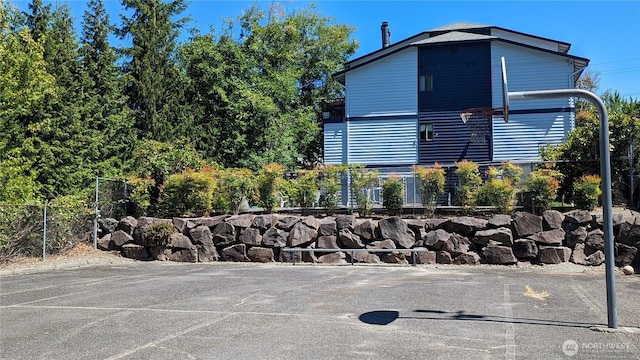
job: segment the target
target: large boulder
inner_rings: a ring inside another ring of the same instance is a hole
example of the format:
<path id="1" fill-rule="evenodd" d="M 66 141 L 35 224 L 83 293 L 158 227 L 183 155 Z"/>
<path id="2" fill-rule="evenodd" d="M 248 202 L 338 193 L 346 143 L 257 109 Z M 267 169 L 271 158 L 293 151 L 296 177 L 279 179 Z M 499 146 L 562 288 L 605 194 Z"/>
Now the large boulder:
<path id="1" fill-rule="evenodd" d="M 564 220 L 564 215 L 556 210 L 547 210 L 542 214 L 543 224 L 543 228 L 546 230 L 558 229 L 562 228 Z"/>
<path id="2" fill-rule="evenodd" d="M 236 239 L 236 232 L 235 228 L 232 224 L 225 222 L 221 222 L 213 229 L 212 234 L 212 238 L 215 245 L 219 246 L 223 246 L 235 243 Z"/>
<path id="3" fill-rule="evenodd" d="M 269 248 L 257 247 L 251 247 L 247 252 L 247 256 L 251 261 L 265 263 L 274 261 L 274 253 L 273 249 Z"/>
<path id="4" fill-rule="evenodd" d="M 511 246 L 513 243 L 513 235 L 511 229 L 505 227 L 501 227 L 496 229 L 481 230 L 476 232 L 474 238 L 472 239 L 473 243 L 480 245 L 482 247 L 487 246 L 490 241 L 493 241 L 501 244 L 502 245 Z"/>
<path id="5" fill-rule="evenodd" d="M 434 251 L 425 251 L 423 252 L 416 252 L 416 262 L 419 264 L 436 264 L 436 252 Z"/>
<path id="6" fill-rule="evenodd" d="M 109 235 L 112 235 L 110 236 L 111 242 L 110 250 L 117 250 L 121 249 L 123 245 L 134 242 L 134 240 L 132 236 L 126 232 L 122 230 L 118 230 Z"/>
<path id="7" fill-rule="evenodd" d="M 542 218 L 527 212 L 515 212 L 513 219 L 513 225 L 515 230 L 518 237 L 523 238 L 543 231 L 542 222 Z"/>
<path id="8" fill-rule="evenodd" d="M 424 240 L 424 245 L 432 249 L 437 250 L 441 250 L 444 244 L 448 241 L 451 236 L 450 233 L 443 229 L 439 229 L 432 231 L 428 232 Z"/>
<path id="9" fill-rule="evenodd" d="M 527 237 L 532 240 L 541 245 L 550 246 L 562 245 L 562 243 L 565 238 L 565 233 L 563 229 L 554 229 L 552 230 L 540 232 Z"/>
<path id="10" fill-rule="evenodd" d="M 393 241 L 400 248 L 404 248 L 408 249 L 414 246 L 415 242 L 415 237 L 409 230 L 407 225 L 400 217 L 394 216 L 379 221 L 378 226 L 381 239 L 388 239 Z"/>
<path id="11" fill-rule="evenodd" d="M 481 256 L 474 252 L 469 252 L 467 253 L 461 254 L 453 259 L 452 263 L 458 265 L 479 265 L 481 261 Z"/>
<path id="12" fill-rule="evenodd" d="M 121 249 L 123 256 L 129 258 L 139 260 L 144 260 L 149 259 L 150 255 L 146 247 L 132 243 L 128 243 L 123 245 Z"/>
<path id="13" fill-rule="evenodd" d="M 487 228 L 488 221 L 487 220 L 471 217 L 463 216 L 461 217 L 457 217 L 451 220 L 445 224 L 444 229 L 451 233 L 456 233 L 460 234 L 464 236 L 471 236 L 475 231 L 482 230 Z"/>
<path id="14" fill-rule="evenodd" d="M 594 266 L 598 266 L 604 263 L 605 259 L 603 251 L 598 250 L 594 252 L 590 252 L 584 243 L 577 243 L 573 250 L 572 255 L 571 253 L 570 261 L 574 263 L 579 265 Z"/>
<path id="15" fill-rule="evenodd" d="M 358 236 L 365 242 L 370 242 L 376 239 L 376 226 L 371 220 L 366 220 L 354 226 L 353 233 Z"/>
<path id="16" fill-rule="evenodd" d="M 115 250 L 115 249 L 111 240 L 111 234 L 107 234 L 97 240 L 97 245 L 98 249 L 105 251 Z"/>
<path id="17" fill-rule="evenodd" d="M 133 231 L 134 231 L 137 225 L 137 221 L 134 217 L 130 216 L 127 216 L 119 221 L 116 230 L 121 230 L 130 235 L 133 235 Z"/>
<path id="18" fill-rule="evenodd" d="M 338 236 L 332 235 L 328 236 L 319 236 L 317 240 L 317 248 L 322 249 L 338 249 L 340 248 L 338 244 L 337 237 Z"/>
<path id="19" fill-rule="evenodd" d="M 190 220 L 193 220 L 189 218 L 173 217 L 172 222 L 177 231 L 186 235 L 188 234 L 191 229 L 195 227 L 195 224 Z"/>
<path id="20" fill-rule="evenodd" d="M 242 215 L 237 215 L 229 217 L 224 221 L 236 227 L 239 230 L 251 227 L 252 224 L 255 217 L 255 215 L 251 214 L 240 214 Z"/>
<path id="21" fill-rule="evenodd" d="M 436 263 L 439 264 L 451 264 L 453 260 L 451 254 L 445 251 L 435 251 L 436 257 Z"/>
<path id="22" fill-rule="evenodd" d="M 352 256 L 352 258 L 353 262 L 362 263 L 371 263 L 375 264 L 380 263 L 382 262 L 379 256 L 373 253 L 367 252 L 354 252 Z M 350 256 L 352 255 L 348 254 L 346 254 Z"/>
<path id="23" fill-rule="evenodd" d="M 287 243 L 288 234 L 284 231 L 274 227 L 272 227 L 265 232 L 262 238 L 262 244 L 267 247 L 278 248 L 285 247 Z"/>
<path id="24" fill-rule="evenodd" d="M 107 234 L 115 232 L 117 227 L 119 223 L 119 221 L 113 218 L 101 218 L 99 219 L 98 220 L 98 224 L 102 233 L 103 234 Z"/>
<path id="25" fill-rule="evenodd" d="M 212 217 L 205 217 L 195 218 L 190 221 L 187 225 L 188 228 L 191 228 L 199 226 L 207 226 L 212 230 L 218 225 L 224 221 L 224 220 L 230 216 L 225 214 L 226 215 L 220 215 Z"/>
<path id="26" fill-rule="evenodd" d="M 169 247 L 177 249 L 186 249 L 195 250 L 196 247 L 194 245 L 188 237 L 180 233 L 175 233 L 171 234 L 169 240 L 167 247 Z"/>
<path id="27" fill-rule="evenodd" d="M 316 240 L 318 234 L 317 230 L 311 227 L 306 223 L 306 222 L 302 221 L 295 224 L 291 230 L 288 237 L 287 241 L 287 245 L 291 247 L 302 247 L 306 246 L 310 244 Z"/>
<path id="28" fill-rule="evenodd" d="M 575 210 L 565 214 L 565 222 L 582 225 L 586 225 L 590 223 L 593 219 L 593 218 L 589 211 L 583 210 Z"/>
<path id="29" fill-rule="evenodd" d="M 355 234 L 346 228 L 339 230 L 338 236 L 338 240 L 342 247 L 347 249 L 352 248 L 358 249 L 360 248 L 364 248 L 365 246 L 358 235 Z"/>
<path id="30" fill-rule="evenodd" d="M 482 249 L 482 256 L 485 262 L 491 264 L 507 265 L 514 264 L 518 261 L 514 255 L 511 247 L 503 246 L 489 246 Z"/>
<path id="31" fill-rule="evenodd" d="M 276 228 L 289 232 L 293 227 L 299 220 L 299 218 L 291 216 L 285 216 L 287 217 L 282 217 L 278 219 L 275 226 Z"/>
<path id="32" fill-rule="evenodd" d="M 302 262 L 302 252 L 300 251 L 291 252 L 287 251 L 279 251 L 279 256 L 278 258 L 280 262 L 293 263 L 298 262 Z"/>
<path id="33" fill-rule="evenodd" d="M 274 226 L 277 222 L 277 218 L 272 214 L 268 214 L 264 215 L 259 215 L 254 218 L 251 224 L 251 228 L 255 228 L 259 230 L 262 234 L 263 233 Z"/>
<path id="34" fill-rule="evenodd" d="M 321 256 L 317 258 L 317 262 L 323 264 L 345 264 L 347 263 L 346 258 L 346 254 L 343 252 L 334 252 L 336 253 L 331 253 L 324 255 Z"/>
<path id="35" fill-rule="evenodd" d="M 526 239 L 521 239 L 515 241 L 512 247 L 513 252 L 515 257 L 519 259 L 530 260 L 537 259 L 538 255 L 538 247 L 534 240 Z"/>
<path id="36" fill-rule="evenodd" d="M 189 262 L 194 263 L 198 261 L 198 253 L 195 247 L 191 249 L 175 248 L 169 249 L 165 249 L 165 254 L 166 260 L 170 261 L 179 262 Z M 178 234 L 181 235 L 183 234 Z"/>
<path id="37" fill-rule="evenodd" d="M 630 246 L 636 246 L 637 243 L 640 242 L 640 218 L 636 218 L 634 223 L 627 221 L 622 222 L 619 229 L 617 234 L 616 241 Z"/>
<path id="38" fill-rule="evenodd" d="M 459 234 L 453 233 L 446 242 L 442 246 L 441 250 L 450 253 L 452 257 L 456 257 L 462 254 L 466 254 L 469 250 L 471 243 L 467 238 Z"/>
<path id="39" fill-rule="evenodd" d="M 619 243 L 615 245 L 615 266 L 622 267 L 628 265 L 632 265 L 637 254 L 638 250 L 637 248 L 629 246 L 624 244 Z"/>
<path id="40" fill-rule="evenodd" d="M 355 225 L 356 219 L 357 218 L 353 215 L 340 215 L 336 217 L 337 230 L 339 231 L 346 228 L 346 229 L 353 230 Z"/>
<path id="41" fill-rule="evenodd" d="M 510 215 L 504 214 L 494 214 L 488 221 L 487 227 L 492 228 L 510 228 L 512 221 L 512 219 Z"/>
<path id="42" fill-rule="evenodd" d="M 336 219 L 333 217 L 327 217 L 322 220 L 318 229 L 319 236 L 336 236 L 337 234 L 337 226 Z"/>
<path id="43" fill-rule="evenodd" d="M 391 240 L 382 240 L 380 241 L 376 241 L 372 242 L 366 246 L 367 248 L 376 249 L 395 249 L 397 248 L 395 243 Z"/>
<path id="44" fill-rule="evenodd" d="M 576 244 L 585 242 L 588 236 L 588 232 L 585 226 L 578 226 L 577 228 L 567 231 L 565 235 L 565 240 L 568 247 L 573 248 Z"/>
<path id="45" fill-rule="evenodd" d="M 203 244 L 196 244 L 197 249 L 198 259 L 199 262 L 210 262 L 217 261 L 220 257 L 215 246 L 214 247 L 213 242 L 209 243 Z"/>
<path id="46" fill-rule="evenodd" d="M 585 241 L 585 244 L 594 251 L 595 251 L 599 250 L 604 251 L 604 233 L 601 229 L 597 229 L 588 233 L 588 235 Z"/>
<path id="47" fill-rule="evenodd" d="M 539 262 L 547 264 L 558 264 L 564 262 L 569 262 L 571 254 L 571 249 L 567 247 L 557 246 L 540 246 L 539 249 L 538 258 Z"/>
<path id="48" fill-rule="evenodd" d="M 222 256 L 225 261 L 242 262 L 247 262 L 251 260 L 246 256 L 246 244 L 237 244 L 235 245 L 229 246 L 223 249 L 222 250 Z"/>
<path id="49" fill-rule="evenodd" d="M 427 229 L 426 228 L 426 221 L 422 219 L 405 219 L 404 221 L 406 222 L 408 227 L 415 232 L 416 232 L 417 229 L 418 231 Z"/>
<path id="50" fill-rule="evenodd" d="M 189 231 L 189 235 L 191 239 L 194 244 L 202 244 L 213 245 L 213 237 L 209 227 L 201 225 L 193 228 Z"/>
<path id="51" fill-rule="evenodd" d="M 425 220 L 425 223 L 426 229 L 431 230 L 443 229 L 447 224 L 449 221 L 449 219 L 435 218 L 430 218 Z"/>
<path id="52" fill-rule="evenodd" d="M 260 246 L 262 243 L 262 236 L 259 229 L 255 228 L 246 228 L 243 229 L 239 238 L 239 242 L 252 246 Z"/>

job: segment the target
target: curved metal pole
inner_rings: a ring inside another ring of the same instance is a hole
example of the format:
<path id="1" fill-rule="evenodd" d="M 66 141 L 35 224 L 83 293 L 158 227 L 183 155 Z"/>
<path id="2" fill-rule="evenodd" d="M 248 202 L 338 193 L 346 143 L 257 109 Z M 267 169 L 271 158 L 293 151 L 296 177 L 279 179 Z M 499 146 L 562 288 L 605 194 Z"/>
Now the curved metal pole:
<path id="1" fill-rule="evenodd" d="M 600 134 L 600 159 L 603 214 L 603 222 L 605 257 L 607 298 L 608 327 L 614 329 L 618 327 L 617 314 L 614 257 L 614 244 L 612 210 L 611 181 L 611 171 L 609 141 L 609 131 L 608 116 L 604 102 L 595 94 L 589 91 L 581 89 L 560 89 L 556 90 L 546 90 L 514 92 L 508 92 L 508 96 L 509 100 L 524 100 L 554 98 L 577 97 L 584 98 L 590 101 L 598 110 L 600 121 L 599 130 Z"/>

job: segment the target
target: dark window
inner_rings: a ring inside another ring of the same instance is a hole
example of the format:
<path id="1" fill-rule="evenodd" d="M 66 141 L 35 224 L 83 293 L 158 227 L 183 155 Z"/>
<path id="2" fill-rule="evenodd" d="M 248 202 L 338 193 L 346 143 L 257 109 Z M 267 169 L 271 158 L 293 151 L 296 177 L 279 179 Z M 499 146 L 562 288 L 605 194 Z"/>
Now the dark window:
<path id="1" fill-rule="evenodd" d="M 431 91 L 433 91 L 433 75 L 423 75 L 419 77 L 419 88 L 420 92 Z"/>
<path id="2" fill-rule="evenodd" d="M 429 123 L 421 123 L 420 126 L 420 140 L 423 141 L 432 141 L 434 138 L 433 124 Z"/>

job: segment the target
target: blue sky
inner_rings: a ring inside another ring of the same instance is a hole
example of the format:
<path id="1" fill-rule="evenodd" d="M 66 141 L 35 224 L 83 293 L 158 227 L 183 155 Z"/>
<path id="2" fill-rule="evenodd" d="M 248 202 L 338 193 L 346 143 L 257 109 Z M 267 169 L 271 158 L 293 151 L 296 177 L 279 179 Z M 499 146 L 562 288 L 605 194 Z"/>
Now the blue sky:
<path id="1" fill-rule="evenodd" d="M 445 1 L 337 1 L 322 0 L 313 2 L 321 15 L 333 17 L 336 23 L 345 23 L 356 28 L 354 35 L 360 46 L 354 58 L 376 50 L 381 46 L 380 25 L 382 21 L 389 21 L 392 43 L 433 28 L 460 21 L 497 26 L 521 32 L 565 42 L 572 44 L 570 54 L 590 59 L 590 69 L 600 72 L 600 92 L 609 89 L 616 90 L 626 97 L 640 98 L 640 1 Z M 234 18 L 241 14 L 242 10 L 252 5 L 255 1 L 192 0 L 185 14 L 192 19 L 191 27 L 197 27 L 204 31 L 211 25 L 218 28 L 224 18 Z M 119 23 L 120 2 L 116 0 L 104 0 L 112 22 Z M 85 5 L 85 1 L 68 1 L 79 27 Z M 287 10 L 308 6 L 311 1 L 280 1 Z M 21 8 L 26 8 L 27 0 L 9 0 Z M 266 7 L 271 2 L 257 1 L 260 6 Z"/>

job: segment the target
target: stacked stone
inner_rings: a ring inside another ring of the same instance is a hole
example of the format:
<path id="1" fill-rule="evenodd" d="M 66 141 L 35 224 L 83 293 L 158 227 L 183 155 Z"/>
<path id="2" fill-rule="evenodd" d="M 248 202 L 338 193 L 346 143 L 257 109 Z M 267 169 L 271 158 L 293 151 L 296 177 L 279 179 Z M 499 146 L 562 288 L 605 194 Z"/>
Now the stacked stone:
<path id="1" fill-rule="evenodd" d="M 359 219 L 352 215 L 322 218 L 279 215 L 275 214 L 261 215 L 246 214 L 235 216 L 224 215 L 215 217 L 162 219 L 143 217 L 136 219 L 129 217 L 120 220 L 104 219 L 99 222 L 102 236 L 99 242 L 100 249 L 121 252 L 123 256 L 136 259 L 196 262 L 225 261 L 284 262 L 299 261 L 319 263 L 345 263 L 349 262 L 378 263 L 407 263 L 413 255 L 401 252 L 380 253 L 372 252 L 355 252 L 352 256 L 348 249 L 402 249 L 425 248 L 429 251 L 415 253 L 419 264 L 514 264 L 518 262 L 553 264 L 570 261 L 579 265 L 598 266 L 604 262 L 604 236 L 601 216 L 593 216 L 587 211 L 574 211 L 564 214 L 550 209 L 541 216 L 519 211 L 512 215 L 495 215 L 487 219 L 463 216 L 446 219 L 402 219 L 398 217 L 389 217 L 381 220 Z M 630 222 L 617 215 L 614 220 L 616 266 L 630 265 L 640 268 L 640 219 Z M 156 223 L 172 223 L 175 229 L 167 244 L 155 247 L 146 237 L 147 230 Z M 332 253 L 308 251 L 302 252 L 280 252 L 283 247 L 315 249 L 345 249 Z"/>

